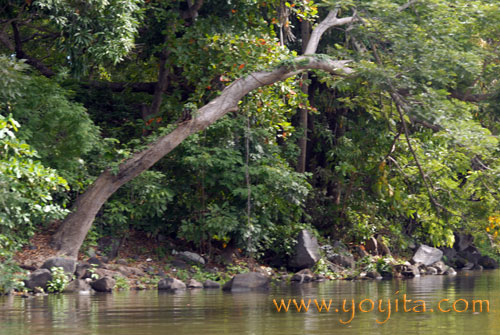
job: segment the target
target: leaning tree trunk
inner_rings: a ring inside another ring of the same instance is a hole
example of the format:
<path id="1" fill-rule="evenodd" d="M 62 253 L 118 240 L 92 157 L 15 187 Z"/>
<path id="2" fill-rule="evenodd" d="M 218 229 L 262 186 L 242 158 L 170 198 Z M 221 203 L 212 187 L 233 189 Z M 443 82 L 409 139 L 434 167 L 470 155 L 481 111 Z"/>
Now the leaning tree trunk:
<path id="1" fill-rule="evenodd" d="M 203 130 L 229 112 L 237 110 L 239 101 L 252 90 L 284 80 L 305 70 L 322 70 L 333 74 L 348 73 L 353 71 L 345 65 L 350 61 L 334 61 L 324 57 L 315 57 L 314 54 L 321 36 L 328 28 L 348 23 L 354 21 L 354 17 L 340 19 L 336 17 L 338 11 L 331 11 L 328 15 L 313 31 L 306 50 L 306 55 L 296 58 L 292 65 L 281 66 L 272 71 L 266 72 L 255 72 L 237 80 L 223 90 L 219 96 L 198 110 L 198 116 L 190 120 L 181 123 L 170 133 L 153 142 L 144 150 L 135 154 L 129 159 L 120 165 L 115 175 L 109 169 L 102 173 L 97 179 L 76 201 L 72 209 L 72 213 L 67 216 L 53 237 L 53 244 L 61 253 L 75 258 L 94 220 L 97 213 L 110 196 L 123 185 L 148 169 L 177 146 L 190 135 Z"/>

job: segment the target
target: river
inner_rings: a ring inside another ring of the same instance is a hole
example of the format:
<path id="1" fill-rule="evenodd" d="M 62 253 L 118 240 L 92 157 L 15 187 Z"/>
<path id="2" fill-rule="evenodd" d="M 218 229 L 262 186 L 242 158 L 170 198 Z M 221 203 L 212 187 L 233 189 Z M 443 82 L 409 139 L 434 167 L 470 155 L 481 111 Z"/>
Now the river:
<path id="1" fill-rule="evenodd" d="M 200 290 L 177 293 L 168 293 L 153 291 L 130 291 L 90 295 L 64 294 L 24 299 L 17 296 L 0 296 L 0 335 L 33 334 L 41 335 L 48 334 L 149 334 L 199 334 L 204 335 L 221 334 L 441 334 L 500 334 L 500 270 L 479 272 L 464 272 L 454 276 L 427 276 L 405 280 L 361 281 L 334 281 L 296 285 L 274 286 L 268 293 L 224 293 L 218 290 Z M 295 299 L 300 308 L 300 298 L 306 303 L 311 299 L 311 304 L 308 312 L 297 312 L 292 300 L 288 312 L 278 312 L 273 300 L 280 304 L 282 298 L 286 304 L 291 299 Z M 332 298 L 330 312 L 318 312 L 314 299 L 320 304 L 323 298 L 327 306 Z M 473 312 L 472 300 L 489 300 L 489 313 L 485 302 L 477 303 Z M 391 305 L 391 314 L 387 313 L 389 301 Z M 343 299 L 346 312 L 342 310 Z M 354 314 L 351 312 L 354 299 Z M 478 310 L 482 303 L 483 311 Z M 422 302 L 425 302 L 425 313 Z M 405 294 L 407 302 L 404 306 Z M 396 298 L 398 309 L 396 313 Z"/>

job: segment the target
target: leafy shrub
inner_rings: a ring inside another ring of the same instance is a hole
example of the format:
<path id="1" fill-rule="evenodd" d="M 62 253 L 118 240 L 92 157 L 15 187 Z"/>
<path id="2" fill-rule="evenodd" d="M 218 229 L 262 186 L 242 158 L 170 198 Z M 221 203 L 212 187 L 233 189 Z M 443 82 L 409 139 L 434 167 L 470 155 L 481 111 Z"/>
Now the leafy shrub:
<path id="1" fill-rule="evenodd" d="M 52 276 L 52 280 L 50 280 L 47 284 L 47 291 L 51 293 L 59 293 L 63 291 L 67 286 L 71 280 L 69 276 L 65 273 L 63 268 L 61 267 L 52 267 L 51 270 Z"/>
<path id="2" fill-rule="evenodd" d="M 93 280 L 95 280 L 99 279 L 99 274 L 96 273 L 97 267 L 99 265 L 95 264 L 91 264 L 91 267 L 87 270 L 91 273 L 91 277 L 89 277 Z"/>
<path id="3" fill-rule="evenodd" d="M 53 193 L 63 190 L 68 188 L 66 181 L 57 175 L 55 170 L 46 167 L 32 159 L 38 155 L 30 146 L 16 138 L 15 133 L 20 125 L 10 117 L 4 117 L 0 113 L 0 233 L 9 240 L 9 250 L 13 251 L 26 241 L 34 233 L 35 225 L 49 220 L 62 218 L 68 211 L 53 202 Z"/>
<path id="4" fill-rule="evenodd" d="M 120 276 L 118 276 L 114 279 L 116 280 L 115 284 L 114 289 L 121 290 L 126 290 L 130 289 L 130 285 L 127 278 Z"/>
<path id="5" fill-rule="evenodd" d="M 23 279 L 26 276 L 22 273 L 22 269 L 11 259 L 9 259 L 0 263 L 0 295 L 9 293 L 12 290 L 20 291 L 24 288 L 24 284 Z"/>

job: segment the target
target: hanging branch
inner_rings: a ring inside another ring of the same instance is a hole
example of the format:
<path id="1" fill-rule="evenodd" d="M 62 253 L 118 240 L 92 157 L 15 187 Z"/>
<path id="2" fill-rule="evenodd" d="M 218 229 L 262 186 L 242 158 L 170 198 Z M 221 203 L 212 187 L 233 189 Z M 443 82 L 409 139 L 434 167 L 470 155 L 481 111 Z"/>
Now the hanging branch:
<path id="1" fill-rule="evenodd" d="M 408 128 L 404 116 L 405 116 L 400 106 L 396 102 L 396 108 L 399 114 L 405 135 L 406 139 L 410 152 L 411 152 L 423 181 L 429 197 L 431 203 L 438 214 L 439 214 L 439 209 L 443 209 L 447 211 L 446 208 L 439 204 L 434 198 L 431 191 L 429 184 L 433 184 L 430 182 L 428 182 L 428 179 L 424 172 L 416 154 L 412 146 L 410 141 Z"/>
<path id="2" fill-rule="evenodd" d="M 402 132 L 401 133 L 401 128 L 394 138 L 391 145 L 390 150 L 386 155 L 382 161 L 383 162 L 388 159 L 389 156 L 395 151 L 396 143 L 400 136 Z"/>
<path id="3" fill-rule="evenodd" d="M 407 109 L 407 106 L 404 102 L 402 98 L 398 95 L 396 90 L 393 84 L 389 80 L 387 83 L 389 87 L 389 93 L 394 102 L 395 102 L 396 108 L 400 117 L 402 125 L 410 152 L 411 152 L 423 181 L 430 200 L 433 207 L 438 215 L 440 214 L 440 209 L 441 209 L 448 213 L 452 214 L 445 207 L 438 203 L 432 194 L 431 187 L 434 189 L 432 182 L 429 180 L 424 172 L 416 154 L 411 144 L 409 132 L 405 119 L 405 115 L 403 111 Z M 375 59 L 378 65 L 382 67 L 383 64 L 379 55 L 376 45 L 370 41 Z"/>

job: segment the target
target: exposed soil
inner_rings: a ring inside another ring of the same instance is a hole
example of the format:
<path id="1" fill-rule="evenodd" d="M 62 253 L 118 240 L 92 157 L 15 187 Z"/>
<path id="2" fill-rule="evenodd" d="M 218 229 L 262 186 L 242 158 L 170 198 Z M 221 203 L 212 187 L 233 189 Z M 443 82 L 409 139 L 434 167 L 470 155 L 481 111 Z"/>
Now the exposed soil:
<path id="1" fill-rule="evenodd" d="M 135 274 L 127 275 L 131 288 L 138 288 L 142 287 L 139 280 L 160 273 L 165 273 L 163 275 L 177 277 L 176 268 L 170 263 L 176 258 L 170 255 L 172 247 L 178 251 L 190 250 L 187 244 L 182 241 L 167 240 L 160 242 L 140 232 L 131 232 L 127 239 L 123 240 L 118 251 L 118 256 L 112 260 L 108 260 L 104 255 L 104 251 L 98 250 L 97 246 L 93 247 L 99 259 L 105 261 L 104 269 L 115 270 L 121 265 L 116 263 L 118 260 L 125 261 L 127 267 L 137 268 L 149 274 L 144 273 L 143 276 Z M 41 267 L 45 260 L 52 257 L 57 256 L 57 251 L 50 247 L 50 240 L 53 233 L 48 231 L 35 234 L 30 240 L 28 244 L 15 254 L 14 259 L 22 268 L 32 271 Z M 268 269 L 252 260 L 241 257 L 233 257 L 232 261 L 233 265 L 243 265 L 253 270 Z M 209 261 L 204 267 L 205 270 L 210 270 L 223 272 L 227 269 L 225 265 Z M 78 262 L 86 262 L 90 256 L 81 251 L 78 256 Z M 223 252 L 220 250 L 211 250 L 218 255 Z"/>

